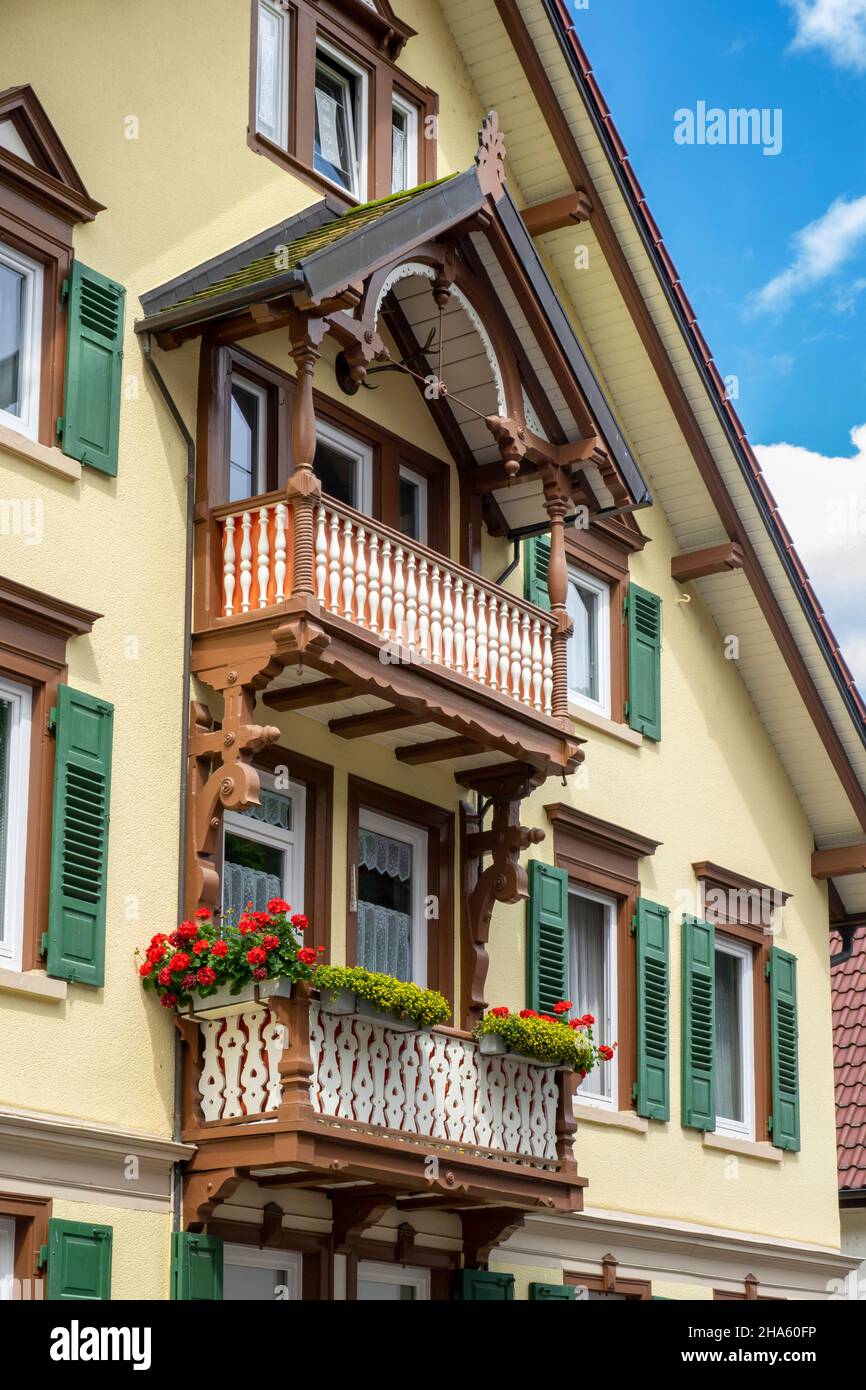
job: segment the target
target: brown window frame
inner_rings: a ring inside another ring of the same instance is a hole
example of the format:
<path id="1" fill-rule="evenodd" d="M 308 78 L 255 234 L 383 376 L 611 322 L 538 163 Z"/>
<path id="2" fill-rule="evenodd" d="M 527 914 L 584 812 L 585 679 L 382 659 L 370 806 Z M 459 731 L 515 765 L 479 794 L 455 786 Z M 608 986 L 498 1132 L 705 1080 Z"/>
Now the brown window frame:
<path id="1" fill-rule="evenodd" d="M 565 1272 L 563 1281 L 565 1285 L 602 1293 L 619 1294 L 629 1301 L 645 1301 L 651 1299 L 651 1280 L 621 1279 L 618 1273 L 618 1262 L 613 1255 L 605 1255 L 602 1260 L 602 1275 L 586 1275 L 574 1272 Z"/>
<path id="2" fill-rule="evenodd" d="M 390 195 L 391 191 L 391 117 L 394 91 L 418 108 L 418 184 L 436 179 L 436 138 L 425 138 L 425 124 L 438 115 L 438 95 L 396 67 L 394 61 L 413 31 L 395 19 L 392 24 L 358 0 L 288 0 L 283 7 L 289 16 L 287 147 L 283 148 L 256 129 L 256 98 L 258 39 L 258 0 L 252 0 L 249 113 L 247 135 L 249 148 L 289 170 L 345 208 Z M 368 86 L 367 186 L 357 198 L 319 173 L 313 163 L 316 48 L 321 38 L 366 70 Z"/>
<path id="3" fill-rule="evenodd" d="M 352 871 L 356 864 L 360 809 L 366 808 L 425 829 L 428 834 L 427 894 L 437 896 L 439 904 L 439 917 L 428 922 L 427 947 L 427 987 L 440 991 L 454 1006 L 455 1000 L 454 961 L 454 869 L 455 817 L 453 812 L 356 776 L 349 775 L 347 794 L 347 893 L 346 960 L 349 965 L 357 964 L 357 913 L 351 910 Z"/>
<path id="4" fill-rule="evenodd" d="M 11 1194 L 0 1192 L 0 1217 L 13 1219 L 15 1232 L 13 1275 L 15 1286 L 13 1290 L 13 1301 L 24 1301 L 28 1289 L 32 1289 L 32 1298 L 41 1298 L 44 1292 L 40 1261 L 42 1248 L 48 1244 L 48 1225 L 52 1208 L 52 1199 Z"/>
<path id="5" fill-rule="evenodd" d="M 713 1301 L 787 1301 L 786 1299 L 770 1295 L 763 1295 L 759 1293 L 759 1281 L 755 1275 L 746 1275 L 744 1282 L 744 1292 L 738 1292 L 713 1289 Z"/>
<path id="6" fill-rule="evenodd" d="M 609 659 L 610 681 L 610 720 L 624 725 L 627 697 L 627 629 L 624 620 L 624 607 L 629 585 L 629 556 L 647 543 L 634 520 L 612 519 L 592 523 L 588 529 L 569 528 L 566 532 L 566 556 L 568 563 L 608 585 L 610 641 Z"/>

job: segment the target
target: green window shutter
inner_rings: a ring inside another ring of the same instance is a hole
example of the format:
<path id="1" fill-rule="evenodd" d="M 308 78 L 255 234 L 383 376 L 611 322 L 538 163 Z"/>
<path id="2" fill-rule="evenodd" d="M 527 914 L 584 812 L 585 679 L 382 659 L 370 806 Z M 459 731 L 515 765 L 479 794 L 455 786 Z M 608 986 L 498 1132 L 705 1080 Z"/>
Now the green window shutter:
<path id="1" fill-rule="evenodd" d="M 576 1299 L 576 1288 L 572 1286 L 535 1282 L 530 1282 L 529 1287 L 529 1301 L 557 1300 L 570 1301 Z"/>
<path id="2" fill-rule="evenodd" d="M 222 1238 L 183 1231 L 172 1233 L 172 1274 L 171 1295 L 173 1300 L 198 1301 L 218 1301 L 223 1299 L 223 1271 L 224 1249 Z"/>
<path id="3" fill-rule="evenodd" d="M 637 1057 L 636 1110 L 639 1115 L 658 1120 L 669 1120 L 669 910 L 644 898 L 638 898 L 635 924 L 637 991 Z"/>
<path id="4" fill-rule="evenodd" d="M 73 260 L 68 283 L 68 320 L 64 415 L 58 426 L 64 453 L 111 476 L 117 473 L 125 292 L 123 286 Z"/>
<path id="5" fill-rule="evenodd" d="M 52 713 L 56 735 L 56 757 L 52 833 L 49 918 L 47 938 L 47 968 L 49 975 L 92 985 L 104 984 L 104 949 L 113 705 L 66 686 L 59 686 L 57 707 Z"/>
<path id="6" fill-rule="evenodd" d="M 51 1218 L 49 1222 L 49 1233 L 46 1298 L 50 1300 L 109 1300 L 111 1295 L 112 1231 L 110 1226 L 75 1222 Z"/>
<path id="7" fill-rule="evenodd" d="M 549 611 L 550 605 L 548 586 L 548 576 L 550 552 L 550 534 L 545 534 L 528 538 L 524 543 L 524 598 Z"/>
<path id="8" fill-rule="evenodd" d="M 628 695 L 627 716 L 630 727 L 655 740 L 661 740 L 661 599 L 631 582 L 627 595 L 626 610 L 628 629 Z"/>
<path id="9" fill-rule="evenodd" d="M 453 1298 L 457 1301 L 512 1301 L 514 1297 L 514 1275 L 486 1270 L 465 1269 L 456 1272 Z"/>
<path id="10" fill-rule="evenodd" d="M 773 1144 L 780 1148 L 795 1151 L 800 1150 L 800 1113 L 799 1098 L 796 957 L 778 947 L 771 947 L 769 964 L 771 1031 L 771 1098 L 772 1110 L 770 1130 Z"/>
<path id="11" fill-rule="evenodd" d="M 529 895 L 527 906 L 527 1006 L 543 1013 L 551 1013 L 556 1002 L 568 998 L 569 983 L 568 916 L 568 880 L 566 871 L 534 859 L 529 863 Z"/>
<path id="12" fill-rule="evenodd" d="M 682 1006 L 683 1010 L 682 1049 L 682 1122 L 684 1126 L 710 1131 L 715 1128 L 715 1002 L 714 997 L 715 961 L 714 928 L 712 924 L 690 916 L 684 916 L 682 938 Z"/>

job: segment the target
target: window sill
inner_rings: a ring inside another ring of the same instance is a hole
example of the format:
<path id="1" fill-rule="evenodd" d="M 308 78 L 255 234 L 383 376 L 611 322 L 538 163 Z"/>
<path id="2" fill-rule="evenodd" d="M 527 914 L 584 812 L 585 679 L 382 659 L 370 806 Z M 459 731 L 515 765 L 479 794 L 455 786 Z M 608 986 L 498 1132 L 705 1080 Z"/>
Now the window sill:
<path id="1" fill-rule="evenodd" d="M 706 1131 L 703 1136 L 703 1147 L 719 1150 L 726 1153 L 741 1155 L 769 1162 L 782 1163 L 784 1151 L 765 1141 L 748 1140 Z"/>
<path id="2" fill-rule="evenodd" d="M 54 473 L 73 480 L 80 480 L 82 470 L 79 462 L 70 458 L 54 447 L 49 447 L 29 438 L 6 426 L 0 424 L 0 451 L 10 453 L 45 468 Z"/>
<path id="3" fill-rule="evenodd" d="M 55 1002 L 62 1002 L 67 998 L 68 986 L 66 981 L 49 977 L 44 971 L 37 970 L 22 972 L 0 968 L 0 991 L 4 991 Z"/>
<path id="4" fill-rule="evenodd" d="M 569 715 L 573 721 L 609 735 L 633 747 L 641 747 L 644 740 L 643 735 L 625 724 L 619 723 L 603 715 L 594 712 L 571 700 L 568 706 Z"/>
<path id="5" fill-rule="evenodd" d="M 638 1133 L 649 1133 L 649 1120 L 630 1111 L 625 1112 L 610 1110 L 575 1100 L 573 1108 L 576 1120 Z"/>

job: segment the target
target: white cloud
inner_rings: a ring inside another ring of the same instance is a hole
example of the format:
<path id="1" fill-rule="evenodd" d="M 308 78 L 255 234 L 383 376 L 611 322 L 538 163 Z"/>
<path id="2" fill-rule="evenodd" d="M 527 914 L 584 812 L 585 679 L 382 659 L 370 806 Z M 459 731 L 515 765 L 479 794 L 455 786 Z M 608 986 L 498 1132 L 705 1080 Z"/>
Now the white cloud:
<path id="1" fill-rule="evenodd" d="M 755 446 L 756 454 L 814 588 L 862 691 L 866 691 L 866 606 L 862 600 L 866 590 L 866 423 L 850 430 L 854 454 L 847 457 L 826 456 L 800 446 L 784 443 Z"/>
<path id="2" fill-rule="evenodd" d="M 852 257 L 866 237 L 866 195 L 850 200 L 842 197 L 833 202 L 824 214 L 793 235 L 794 259 L 786 269 L 774 277 L 752 297 L 751 307 L 754 312 L 782 309 L 795 296 L 831 275 Z"/>
<path id="3" fill-rule="evenodd" d="M 866 71 L 866 0 L 785 0 L 794 13 L 797 28 L 791 47 L 796 50 L 817 50 L 825 53 L 836 66 L 860 72 Z"/>

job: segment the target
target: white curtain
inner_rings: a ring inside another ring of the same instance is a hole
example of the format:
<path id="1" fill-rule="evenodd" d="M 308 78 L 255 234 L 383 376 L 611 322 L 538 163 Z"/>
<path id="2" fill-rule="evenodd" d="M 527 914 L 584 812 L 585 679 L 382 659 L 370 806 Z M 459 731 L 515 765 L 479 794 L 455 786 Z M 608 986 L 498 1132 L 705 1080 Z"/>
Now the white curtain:
<path id="1" fill-rule="evenodd" d="M 581 1015 L 589 1013 L 597 1020 L 592 1031 L 596 1042 L 609 1042 L 607 1031 L 609 1024 L 607 1004 L 608 990 L 607 973 L 607 948 L 608 910 L 605 905 L 572 893 L 569 898 L 570 940 L 570 996 L 574 1007 L 573 1012 Z M 601 1096 L 610 1095 L 608 1068 L 597 1067 L 588 1075 L 581 1088 L 586 1093 Z"/>
<path id="2" fill-rule="evenodd" d="M 407 982 L 411 976 L 411 921 L 408 914 L 360 900 L 357 913 L 358 933 L 358 964 L 368 970 L 390 975 Z"/>
<path id="3" fill-rule="evenodd" d="M 245 910 L 247 903 L 252 902 L 254 911 L 265 911 L 269 900 L 283 895 L 283 886 L 280 877 L 246 867 L 234 864 L 226 859 L 224 867 L 224 901 L 227 912 L 231 912 L 235 922 Z"/>
<path id="4" fill-rule="evenodd" d="M 716 1054 L 716 1114 L 724 1119 L 739 1121 L 743 1120 L 740 1001 L 739 996 L 739 971 L 742 963 L 729 953 L 717 950 L 715 957 L 715 1032 Z"/>

